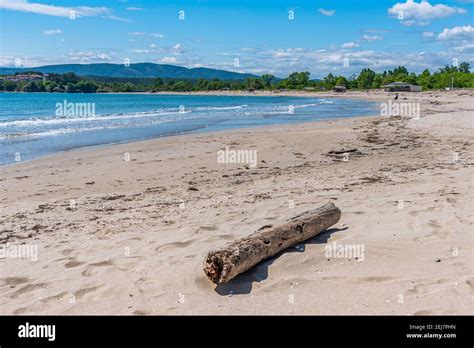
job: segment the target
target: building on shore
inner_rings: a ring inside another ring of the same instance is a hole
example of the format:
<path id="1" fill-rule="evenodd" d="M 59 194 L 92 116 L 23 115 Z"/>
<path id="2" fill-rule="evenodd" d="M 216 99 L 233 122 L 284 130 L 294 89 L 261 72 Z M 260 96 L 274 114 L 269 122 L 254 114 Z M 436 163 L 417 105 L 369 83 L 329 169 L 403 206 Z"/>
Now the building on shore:
<path id="1" fill-rule="evenodd" d="M 334 85 L 333 91 L 335 92 L 342 93 L 346 92 L 347 88 L 344 86 L 340 86 L 336 85 L 335 87 Z"/>
<path id="2" fill-rule="evenodd" d="M 34 74 L 19 74 L 17 75 L 12 75 L 1 77 L 0 78 L 1 79 L 14 82 L 27 81 L 44 81 L 47 76 L 45 76 Z"/>
<path id="3" fill-rule="evenodd" d="M 394 82 L 389 84 L 388 84 L 381 87 L 382 88 L 386 91 L 391 92 L 421 92 L 423 87 L 403 82 Z"/>

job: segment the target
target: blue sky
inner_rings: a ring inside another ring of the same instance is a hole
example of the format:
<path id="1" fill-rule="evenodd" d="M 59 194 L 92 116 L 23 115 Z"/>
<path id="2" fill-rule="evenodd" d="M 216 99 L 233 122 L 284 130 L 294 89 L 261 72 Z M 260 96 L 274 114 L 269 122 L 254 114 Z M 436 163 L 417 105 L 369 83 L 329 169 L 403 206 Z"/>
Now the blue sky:
<path id="1" fill-rule="evenodd" d="M 0 46 L 0 66 L 15 66 L 15 60 L 23 66 L 33 66 L 66 63 L 123 63 L 128 59 L 131 63 L 148 62 L 174 64 L 189 67 L 209 67 L 260 74 L 269 73 L 282 77 L 293 71 L 308 70 L 315 77 L 321 77 L 330 72 L 348 76 L 367 66 L 379 72 L 402 64 L 417 72 L 427 68 L 433 70 L 457 60 L 473 62 L 474 53 L 473 0 L 412 1 L 366 0 L 362 1 L 340 0 L 312 1 L 258 0 L 187 0 L 183 1 L 147 0 L 0 0 L 1 37 Z"/>

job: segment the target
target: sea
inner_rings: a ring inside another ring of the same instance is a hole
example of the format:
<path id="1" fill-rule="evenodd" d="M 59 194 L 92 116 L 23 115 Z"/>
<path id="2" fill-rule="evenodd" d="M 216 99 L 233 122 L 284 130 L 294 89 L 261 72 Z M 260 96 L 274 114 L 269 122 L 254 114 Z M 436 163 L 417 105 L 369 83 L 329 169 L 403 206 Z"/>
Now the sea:
<path id="1" fill-rule="evenodd" d="M 107 145 L 188 133 L 205 132 L 284 124 L 291 124 L 379 114 L 377 104 L 369 101 L 333 98 L 274 96 L 230 96 L 143 94 L 70 94 L 48 93 L 0 93 L 0 167 L 82 147 Z"/>

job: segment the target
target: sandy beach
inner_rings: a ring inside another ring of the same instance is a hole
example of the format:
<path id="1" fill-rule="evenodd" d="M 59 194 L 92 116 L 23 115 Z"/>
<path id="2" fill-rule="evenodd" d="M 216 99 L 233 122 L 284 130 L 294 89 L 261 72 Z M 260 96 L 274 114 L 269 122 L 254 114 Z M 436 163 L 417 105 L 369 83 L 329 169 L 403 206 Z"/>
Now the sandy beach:
<path id="1" fill-rule="evenodd" d="M 176 136 L 111 146 L 80 149 L 0 168 L 0 240 L 3 245 L 25 245 L 37 249 L 37 259 L 8 257 L 0 259 L 0 314 L 128 314 L 151 315 L 190 314 L 448 314 L 473 314 L 474 268 L 472 209 L 474 90 L 399 93 L 399 102 L 421 102 L 420 119 L 379 116 Z M 209 250 L 220 247 L 267 224 L 275 224 L 330 201 L 342 210 L 341 220 L 327 232 L 260 264 L 226 284 L 217 286 L 208 280 L 202 270 L 203 260 Z M 217 162 L 217 152 L 226 148 L 258 151 L 257 166 Z M 363 258 L 327 257 L 327 245 L 363 246 Z M 361 98 L 386 102 L 395 95 L 381 92 L 350 92 L 336 97 Z M 318 93 L 317 96 L 332 97 L 332 93 Z"/>

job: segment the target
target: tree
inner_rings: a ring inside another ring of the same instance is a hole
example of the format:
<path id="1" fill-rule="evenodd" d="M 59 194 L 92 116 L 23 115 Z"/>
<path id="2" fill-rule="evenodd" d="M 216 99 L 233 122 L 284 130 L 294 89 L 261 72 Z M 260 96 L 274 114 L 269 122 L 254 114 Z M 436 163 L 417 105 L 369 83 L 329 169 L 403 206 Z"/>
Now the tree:
<path id="1" fill-rule="evenodd" d="M 197 90 L 201 91 L 204 90 L 208 90 L 209 85 L 209 81 L 205 79 L 199 79 L 197 86 Z"/>
<path id="2" fill-rule="evenodd" d="M 336 81 L 335 84 L 336 85 L 341 86 L 348 87 L 348 83 L 347 79 L 343 76 L 339 76 Z"/>
<path id="3" fill-rule="evenodd" d="M 97 85 L 90 81 L 79 81 L 75 86 L 76 91 L 82 93 L 95 93 L 98 88 L 98 86 Z"/>
<path id="4" fill-rule="evenodd" d="M 423 89 L 431 89 L 432 87 L 432 83 L 433 79 L 428 69 L 425 69 L 416 79 L 417 84 L 421 86 L 422 86 Z"/>
<path id="5" fill-rule="evenodd" d="M 294 72 L 289 75 L 284 84 L 287 87 L 293 89 L 300 89 L 305 87 L 308 85 L 310 74 L 310 73 L 306 71 L 304 72 Z"/>
<path id="6" fill-rule="evenodd" d="M 376 74 L 373 80 L 371 88 L 377 89 L 381 87 L 382 85 L 383 78 L 381 74 Z"/>
<path id="7" fill-rule="evenodd" d="M 17 86 L 15 82 L 7 80 L 4 80 L 3 83 L 3 90 L 6 91 L 10 92 L 15 91 L 15 90 Z"/>
<path id="8" fill-rule="evenodd" d="M 57 86 L 57 83 L 53 81 L 45 81 L 44 84 L 46 92 L 53 92 L 55 87 Z"/>
<path id="9" fill-rule="evenodd" d="M 222 88 L 222 84 L 220 80 L 218 78 L 214 78 L 214 79 L 210 81 L 208 86 L 208 90 L 220 90 Z"/>
<path id="10" fill-rule="evenodd" d="M 439 69 L 439 72 L 442 73 L 454 73 L 458 71 L 458 68 L 456 66 L 450 65 L 445 65 L 444 67 Z"/>
<path id="11" fill-rule="evenodd" d="M 470 73 L 470 64 L 467 62 L 464 62 L 460 63 L 459 67 L 459 71 L 463 73 Z"/>
<path id="12" fill-rule="evenodd" d="M 399 66 L 399 67 L 394 69 L 393 74 L 394 75 L 405 75 L 405 76 L 409 74 L 408 70 L 403 66 Z"/>
<path id="13" fill-rule="evenodd" d="M 177 81 L 173 86 L 173 91 L 177 91 L 182 92 L 189 91 L 191 90 L 193 86 L 191 82 L 187 81 Z"/>
<path id="14" fill-rule="evenodd" d="M 425 77 L 431 76 L 430 75 L 430 71 L 427 69 L 425 69 L 420 75 L 420 76 Z"/>
<path id="15" fill-rule="evenodd" d="M 324 80 L 325 88 L 328 89 L 332 89 L 336 84 L 336 77 L 331 73 L 329 73 L 325 78 L 324 76 Z"/>
<path id="16" fill-rule="evenodd" d="M 245 80 L 245 84 L 247 89 L 264 89 L 265 85 L 263 80 L 256 78 L 246 78 Z"/>
<path id="17" fill-rule="evenodd" d="M 264 84 L 265 88 L 270 88 L 273 80 L 274 80 L 274 76 L 270 74 L 263 74 L 261 78 Z"/>
<path id="18" fill-rule="evenodd" d="M 161 78 L 158 78 L 154 80 L 154 82 L 153 86 L 158 89 L 161 89 L 159 88 L 163 87 L 164 84 Z"/>
<path id="19" fill-rule="evenodd" d="M 61 76 L 61 82 L 66 84 L 69 83 L 73 83 L 73 84 L 78 82 L 79 81 L 79 77 L 74 73 L 72 72 L 68 72 L 70 73 L 66 73 L 62 75 Z"/>
<path id="20" fill-rule="evenodd" d="M 77 86 L 73 83 L 66 83 L 65 88 L 65 92 L 68 93 L 75 93 L 77 92 L 76 87 Z"/>
<path id="21" fill-rule="evenodd" d="M 367 89 L 371 87 L 375 76 L 375 72 L 368 68 L 364 68 L 360 73 L 358 77 L 357 78 L 357 85 L 359 89 Z"/>
<path id="22" fill-rule="evenodd" d="M 416 74 L 411 74 L 407 76 L 406 76 L 402 79 L 400 79 L 404 82 L 405 82 L 416 85 L 417 83 Z"/>

